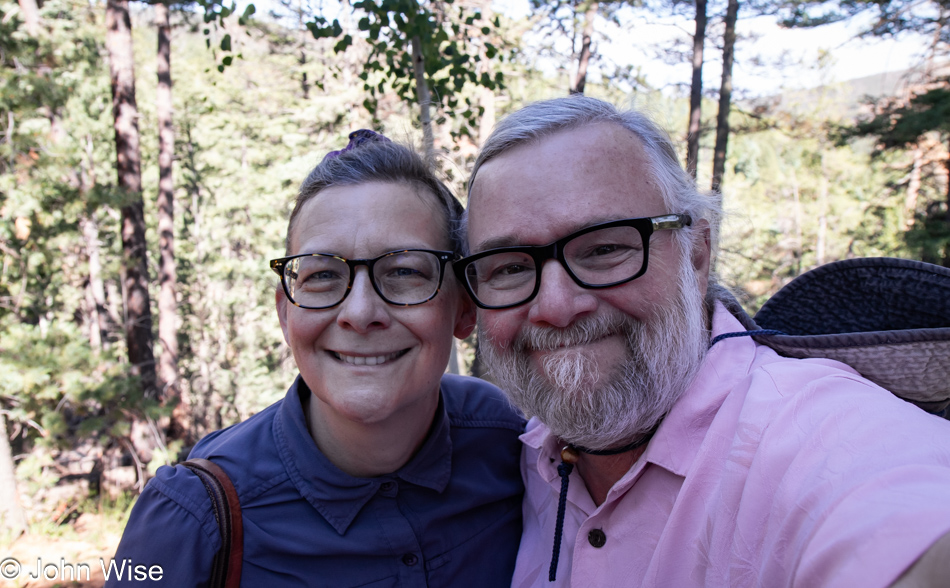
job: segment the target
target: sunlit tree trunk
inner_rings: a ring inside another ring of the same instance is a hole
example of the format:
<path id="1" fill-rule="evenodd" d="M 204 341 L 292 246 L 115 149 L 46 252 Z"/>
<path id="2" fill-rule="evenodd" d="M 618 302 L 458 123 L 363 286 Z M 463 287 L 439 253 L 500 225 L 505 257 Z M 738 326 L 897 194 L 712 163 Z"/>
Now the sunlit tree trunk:
<path id="1" fill-rule="evenodd" d="M 584 94 L 586 82 L 586 77 L 591 55 L 591 51 L 592 37 L 594 29 L 594 22 L 599 6 L 599 2 L 595 1 L 591 1 L 586 6 L 584 17 L 584 23 L 582 31 L 582 40 L 577 72 L 574 82 L 570 90 L 570 94 Z"/>
<path id="2" fill-rule="evenodd" d="M 140 378 L 144 394 L 148 398 L 158 398 L 152 342 L 152 321 L 149 304 L 144 211 L 141 189 L 140 156 L 134 78 L 134 66 L 131 27 L 127 0 L 108 0 L 106 7 L 106 45 L 109 58 L 117 161 L 116 165 L 118 184 L 125 194 L 125 203 L 121 210 L 121 234 L 123 254 L 123 299 L 125 303 L 125 333 L 132 374 Z"/>
<path id="3" fill-rule="evenodd" d="M 712 180 L 712 186 L 714 190 L 721 190 L 724 170 L 729 132 L 729 124 L 728 119 L 731 106 L 732 78 L 732 70 L 734 58 L 734 48 L 736 37 L 736 24 L 739 7 L 739 0 L 729 0 L 726 15 L 723 54 L 723 65 L 717 122 L 717 127 Z"/>
<path id="4" fill-rule="evenodd" d="M 36 0 L 18 0 L 19 5 L 28 34 L 33 37 L 37 36 L 39 32 L 39 9 Z"/>
<path id="5" fill-rule="evenodd" d="M 158 333 L 161 350 L 159 358 L 158 375 L 163 389 L 162 396 L 166 398 L 177 396 L 178 364 L 176 281 L 176 263 L 174 253 L 174 187 L 172 173 L 174 150 L 174 131 L 172 121 L 172 84 L 170 62 L 170 27 L 168 6 L 164 4 L 155 4 L 155 15 L 158 32 L 157 63 L 157 114 L 159 129 L 159 185 L 157 206 L 158 212 L 159 247 L 160 260 L 159 267 L 159 280 L 160 288 L 158 302 L 159 318 Z"/>
<path id="6" fill-rule="evenodd" d="M 0 529 L 10 540 L 26 532 L 28 523 L 25 513 L 20 503 L 18 496 L 14 464 L 6 426 L 6 417 L 0 413 Z"/>
<path id="7" fill-rule="evenodd" d="M 496 121 L 495 96 L 494 90 L 482 86 L 478 87 L 479 104 L 482 109 L 482 115 L 479 122 L 478 138 L 479 146 L 484 145 L 490 135 Z M 487 56 L 484 43 L 480 52 L 480 59 L 477 72 L 479 76 L 486 74 L 490 75 L 490 61 Z M 491 1 L 483 0 L 477 4 L 485 21 L 490 21 L 492 17 Z"/>
<path id="8" fill-rule="evenodd" d="M 687 155 L 686 168 L 694 180 L 697 173 L 699 146 L 700 142 L 702 91 L 702 75 L 705 32 L 707 24 L 706 8 L 707 4 L 706 0 L 696 0 L 695 32 L 693 39 L 692 76 L 690 98 L 690 113 L 687 137 Z"/>
<path id="9" fill-rule="evenodd" d="M 420 118 L 422 127 L 426 162 L 431 166 L 435 164 L 434 141 L 430 111 L 431 103 L 431 97 L 426 78 L 424 57 L 420 38 L 416 36 L 411 39 L 412 55 L 416 88 L 416 94 L 420 110 Z"/>

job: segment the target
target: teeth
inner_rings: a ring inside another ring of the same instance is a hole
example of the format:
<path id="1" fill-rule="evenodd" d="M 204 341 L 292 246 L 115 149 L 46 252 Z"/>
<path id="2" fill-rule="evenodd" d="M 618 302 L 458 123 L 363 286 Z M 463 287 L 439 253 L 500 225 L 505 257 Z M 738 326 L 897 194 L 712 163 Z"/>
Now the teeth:
<path id="1" fill-rule="evenodd" d="M 372 366 L 379 365 L 392 360 L 399 356 L 401 352 L 397 351 L 387 355 L 375 356 L 365 357 L 367 356 L 350 356 L 334 352 L 334 354 L 337 358 L 349 364 L 358 366 L 367 365 Z"/>

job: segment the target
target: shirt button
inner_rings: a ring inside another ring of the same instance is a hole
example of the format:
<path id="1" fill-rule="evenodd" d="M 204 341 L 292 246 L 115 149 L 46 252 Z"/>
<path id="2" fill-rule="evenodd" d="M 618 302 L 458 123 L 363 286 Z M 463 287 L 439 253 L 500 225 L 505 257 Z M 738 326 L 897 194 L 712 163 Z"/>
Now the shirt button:
<path id="1" fill-rule="evenodd" d="M 594 529 L 589 532 L 588 537 L 589 542 L 592 546 L 596 548 L 600 548 L 604 546 L 606 542 L 606 536 L 604 532 L 600 529 Z"/>
<path id="2" fill-rule="evenodd" d="M 392 481 L 387 481 L 382 483 L 380 487 L 382 491 L 388 493 L 394 491 L 396 487 L 396 483 Z"/>
<path id="3" fill-rule="evenodd" d="M 418 563 L 418 558 L 415 554 L 411 553 L 406 553 L 402 558 L 402 562 L 407 566 L 412 566 Z"/>

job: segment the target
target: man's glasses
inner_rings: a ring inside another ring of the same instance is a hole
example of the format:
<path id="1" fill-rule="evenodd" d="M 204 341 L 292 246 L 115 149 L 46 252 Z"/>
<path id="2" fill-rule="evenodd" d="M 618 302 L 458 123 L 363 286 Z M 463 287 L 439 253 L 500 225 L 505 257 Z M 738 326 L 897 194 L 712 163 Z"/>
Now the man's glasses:
<path id="1" fill-rule="evenodd" d="M 282 287 L 290 302 L 299 307 L 307 309 L 324 309 L 333 307 L 341 303 L 351 291 L 357 266 L 363 265 L 367 266 L 371 283 L 377 294 L 387 303 L 400 306 L 418 305 L 434 298 L 440 289 L 444 274 L 445 264 L 454 259 L 454 253 L 447 251 L 411 249 L 390 252 L 372 259 L 347 259 L 340 256 L 319 253 L 298 255 L 271 260 L 270 266 L 281 278 Z"/>
<path id="2" fill-rule="evenodd" d="M 686 213 L 653 217 L 619 220 L 587 227 L 545 246 L 520 246 L 492 249 L 463 258 L 454 264 L 456 274 L 478 306 L 487 309 L 499 309 L 517 306 L 531 301 L 539 293 L 543 263 L 549 259 L 557 259 L 574 281 L 581 287 L 591 289 L 611 287 L 631 281 L 643 275 L 647 269 L 650 236 L 656 231 L 682 228 L 691 225 L 692 219 Z"/>

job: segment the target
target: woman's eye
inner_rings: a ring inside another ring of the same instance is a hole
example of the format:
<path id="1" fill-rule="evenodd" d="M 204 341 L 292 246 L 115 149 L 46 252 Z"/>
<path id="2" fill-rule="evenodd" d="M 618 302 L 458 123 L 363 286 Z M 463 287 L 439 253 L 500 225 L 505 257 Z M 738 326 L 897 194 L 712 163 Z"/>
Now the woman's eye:
<path id="1" fill-rule="evenodd" d="M 421 272 L 413 268 L 407 267 L 402 267 L 400 268 L 395 268 L 391 271 L 391 275 L 395 277 L 410 277 L 415 276 L 421 274 Z"/>

